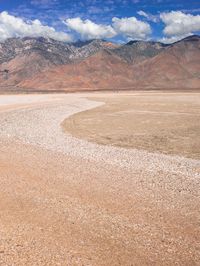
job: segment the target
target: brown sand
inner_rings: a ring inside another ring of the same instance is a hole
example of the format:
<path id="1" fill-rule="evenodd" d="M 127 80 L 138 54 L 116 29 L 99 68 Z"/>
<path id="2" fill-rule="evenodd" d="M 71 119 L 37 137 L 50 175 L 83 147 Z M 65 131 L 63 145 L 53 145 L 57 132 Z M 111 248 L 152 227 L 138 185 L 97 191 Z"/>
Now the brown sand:
<path id="1" fill-rule="evenodd" d="M 200 159 L 200 143 L 199 139 L 200 133 L 200 93 L 147 93 L 136 93 L 131 95 L 121 94 L 108 94 L 107 97 L 97 97 L 93 99 L 107 103 L 105 105 L 94 109 L 76 114 L 65 120 L 63 124 L 65 131 L 79 138 L 83 138 L 93 142 L 105 145 L 112 145 L 121 147 L 141 149 L 151 151 L 184 156 L 186 157 Z"/>
<path id="2" fill-rule="evenodd" d="M 152 170 L 137 168 L 137 158 L 129 158 L 135 161 L 135 167 L 130 171 L 123 167 L 123 163 L 118 167 L 106 162 L 82 158 L 76 155 L 71 156 L 33 144 L 23 144 L 21 140 L 17 141 L 11 135 L 0 138 L 0 265 L 71 265 L 186 265 L 198 265 L 200 259 L 199 226 L 199 211 L 200 207 L 199 194 L 199 170 L 193 166 L 199 163 L 183 159 L 174 159 L 174 163 L 177 164 L 177 170 L 172 170 L 161 156 Z M 21 126 L 21 120 L 26 121 L 28 129 L 34 140 L 38 132 L 42 133 L 41 123 L 42 119 L 41 113 L 37 117 L 38 107 L 33 103 L 32 112 L 27 111 L 27 106 L 20 112 L 9 113 L 6 106 L 6 121 L 9 132 L 17 134 L 17 124 Z M 73 99 L 66 95 L 65 104 L 74 109 Z M 151 160 L 152 154 L 145 154 L 144 164 Z M 44 120 L 48 122 L 45 117 L 47 106 L 42 107 Z M 78 141 L 74 147 L 78 152 L 81 148 Z M 101 158 L 100 149 L 96 147 L 95 153 Z M 18 119 L 16 126 L 12 121 L 16 114 Z M 183 160 L 187 166 L 184 171 L 181 166 Z M 36 117 L 36 122 L 33 127 L 29 127 Z M 165 166 L 162 171 L 159 167 L 159 164 Z M 57 109 L 49 110 L 50 115 Z M 61 102 L 55 103 L 60 106 Z M 0 118 L 5 114 L 1 113 Z"/>
<path id="3" fill-rule="evenodd" d="M 179 183 L 179 176 L 174 175 L 173 189 L 163 186 L 161 177 L 162 173 L 147 183 L 148 177 L 144 175 L 140 178 L 140 173 L 129 173 L 116 168 L 104 167 L 100 165 L 44 151 L 28 146 L 15 144 L 9 145 L 5 143 L 1 145 L 0 162 L 0 185 L 1 189 L 0 200 L 1 230 L 0 249 L 0 265 L 175 265 L 198 265 L 199 255 L 199 226 L 198 221 L 199 201 L 194 201 L 197 190 L 187 191 Z M 170 185 L 172 177 L 168 177 Z"/>

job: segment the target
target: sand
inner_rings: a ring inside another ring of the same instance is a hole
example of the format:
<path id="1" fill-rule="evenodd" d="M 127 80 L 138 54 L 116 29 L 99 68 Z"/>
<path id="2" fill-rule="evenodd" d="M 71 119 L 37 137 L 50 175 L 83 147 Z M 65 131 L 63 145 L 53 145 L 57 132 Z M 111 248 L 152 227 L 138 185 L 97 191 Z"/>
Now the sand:
<path id="1" fill-rule="evenodd" d="M 199 248 L 199 210 L 200 206 L 199 193 L 200 161 L 181 157 L 148 152 L 144 150 L 130 149 L 95 144 L 83 139 L 78 139 L 64 132 L 61 125 L 67 117 L 81 111 L 87 110 L 103 105 L 103 102 L 89 100 L 90 94 L 63 95 L 5 96 L 0 96 L 0 215 L 1 219 L 0 228 L 0 265 L 176 265 L 198 265 L 200 257 Z"/>
<path id="2" fill-rule="evenodd" d="M 147 150 L 151 152 L 158 152 L 166 154 L 177 155 L 195 159 L 200 159 L 200 143 L 199 139 L 200 133 L 200 93 L 160 93 L 147 92 L 145 93 L 139 93 L 128 95 L 123 94 L 119 96 L 115 94 L 106 96 L 104 98 L 98 97 L 92 99 L 105 102 L 106 104 L 97 108 L 83 112 L 77 114 L 64 121 L 63 126 L 64 130 L 79 138 L 85 139 L 89 141 L 105 145 L 109 145 L 134 149 Z"/>

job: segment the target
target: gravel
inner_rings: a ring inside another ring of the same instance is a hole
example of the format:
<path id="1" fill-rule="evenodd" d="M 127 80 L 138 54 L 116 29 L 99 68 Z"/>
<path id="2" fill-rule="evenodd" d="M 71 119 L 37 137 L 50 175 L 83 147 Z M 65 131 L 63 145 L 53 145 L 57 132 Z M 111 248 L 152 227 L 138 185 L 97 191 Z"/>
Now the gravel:
<path id="1" fill-rule="evenodd" d="M 1 234 L 0 245 L 0 265 L 177 265 L 198 265 L 200 256 L 198 239 L 199 233 L 199 215 L 200 161 L 154 153 L 93 144 L 64 133 L 61 126 L 64 119 L 78 112 L 97 107 L 103 103 L 88 100 L 82 95 L 40 95 L 8 96 L 0 97 L 0 201 L 1 217 L 0 230 Z"/>
<path id="2" fill-rule="evenodd" d="M 191 178 L 200 178 L 200 161 L 196 160 L 188 159 L 178 156 L 171 156 L 149 152 L 141 150 L 129 150 L 121 148 L 109 146 L 103 146 L 87 142 L 87 141 L 75 138 L 69 134 L 65 134 L 62 130 L 61 123 L 68 117 L 76 113 L 102 105 L 103 103 L 92 101 L 82 97 L 69 95 L 54 96 L 50 95 L 47 96 L 41 95 L 38 100 L 36 96 L 31 101 L 31 97 L 29 96 L 21 101 L 25 104 L 27 100 L 29 104 L 32 103 L 29 107 L 1 114 L 0 119 L 1 128 L 0 129 L 0 137 L 12 139 L 28 144 L 37 145 L 45 149 L 63 153 L 71 156 L 83 158 L 88 160 L 92 160 L 120 167 L 125 168 L 131 171 L 137 170 L 145 170 L 153 173 L 161 171 L 185 175 Z M 15 102 L 17 97 L 16 95 L 11 101 L 8 97 L 8 103 Z M 37 105 L 33 104 L 37 101 Z"/>

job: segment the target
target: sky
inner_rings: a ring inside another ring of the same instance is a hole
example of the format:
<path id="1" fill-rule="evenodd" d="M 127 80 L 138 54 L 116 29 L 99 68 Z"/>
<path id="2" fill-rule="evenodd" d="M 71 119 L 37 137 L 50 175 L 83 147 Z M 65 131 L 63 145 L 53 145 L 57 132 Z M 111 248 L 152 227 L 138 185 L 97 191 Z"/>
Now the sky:
<path id="1" fill-rule="evenodd" d="M 200 34 L 200 0 L 84 0 L 75 0 L 71 1 L 65 0 L 32 0 L 28 1 L 22 0 L 0 0 L 0 42 L 12 37 L 22 37 L 29 36 L 38 37 L 40 36 L 52 38 L 60 41 L 71 42 L 78 40 L 104 39 L 120 43 L 124 43 L 131 40 L 151 40 L 171 43 L 193 34 Z"/>

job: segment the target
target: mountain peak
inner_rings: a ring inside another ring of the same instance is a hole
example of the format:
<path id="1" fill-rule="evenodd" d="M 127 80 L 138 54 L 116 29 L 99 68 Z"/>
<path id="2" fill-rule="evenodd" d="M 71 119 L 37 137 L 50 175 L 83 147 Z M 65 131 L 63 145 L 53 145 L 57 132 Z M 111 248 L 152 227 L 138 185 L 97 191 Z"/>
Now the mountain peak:
<path id="1" fill-rule="evenodd" d="M 103 40 L 77 41 L 79 42 L 69 44 L 48 38 L 40 37 L 35 38 L 31 37 L 7 39 L 5 42 L 0 44 L 0 84 L 20 84 L 26 80 L 33 79 L 41 72 L 41 82 L 44 82 L 43 77 L 43 73 L 47 72 L 51 69 L 66 70 L 63 74 L 62 78 L 67 82 L 66 77 L 72 82 L 67 85 L 74 85 L 76 81 L 76 76 L 79 72 L 72 65 L 80 66 L 80 70 L 83 78 L 88 72 L 88 84 L 92 79 L 94 82 L 94 87 L 101 83 L 102 78 L 109 76 L 111 81 L 108 86 L 115 84 L 112 78 L 116 75 L 120 77 L 121 86 L 125 86 L 124 81 L 128 79 L 128 84 L 131 86 L 136 82 L 142 78 L 143 80 L 148 79 L 151 85 L 150 77 L 159 79 L 162 76 L 171 75 L 173 80 L 179 75 L 180 81 L 185 74 L 188 79 L 199 79 L 200 75 L 199 69 L 200 43 L 200 37 L 196 35 L 185 38 L 177 43 L 166 45 L 158 42 L 150 41 L 131 41 L 127 44 L 123 45 L 119 45 Z M 188 59 L 188 72 L 183 72 L 182 66 L 184 60 Z M 166 69 L 158 77 L 157 73 L 163 69 Z M 175 65 L 173 76 L 171 68 L 174 64 Z M 74 72 L 74 78 L 71 78 L 70 73 Z M 149 68 L 155 70 L 155 72 L 149 72 Z M 52 81 L 53 86 L 56 86 L 53 79 Z M 92 72 L 94 77 L 89 76 Z M 58 86 L 63 86 L 61 82 Z M 55 76 L 59 73 L 55 72 Z M 37 86 L 41 85 L 38 82 Z M 88 60 L 85 58 L 91 58 Z M 110 73 L 107 72 L 109 69 Z"/>
<path id="2" fill-rule="evenodd" d="M 139 43 L 142 43 L 146 41 L 138 40 L 132 40 L 127 43 L 125 44 L 127 45 L 131 45 Z"/>
<path id="3" fill-rule="evenodd" d="M 198 35 L 191 35 L 187 37 L 182 40 L 183 41 L 200 41 L 200 36 Z"/>
<path id="4" fill-rule="evenodd" d="M 137 40 L 134 40 L 130 41 L 124 45 L 130 46 L 135 45 L 144 45 L 142 44 L 151 45 L 156 45 L 165 46 L 169 46 L 169 44 L 165 44 L 161 42 L 157 41 L 151 41 Z"/>

